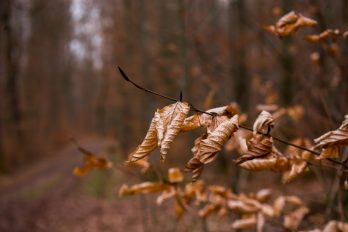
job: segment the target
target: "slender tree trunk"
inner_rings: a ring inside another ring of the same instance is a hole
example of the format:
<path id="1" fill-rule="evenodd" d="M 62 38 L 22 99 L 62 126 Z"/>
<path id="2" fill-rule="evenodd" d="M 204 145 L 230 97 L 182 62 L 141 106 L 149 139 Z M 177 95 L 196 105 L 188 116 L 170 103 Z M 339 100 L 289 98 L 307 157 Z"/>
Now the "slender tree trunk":
<path id="1" fill-rule="evenodd" d="M 184 94 L 184 98 L 186 99 L 190 99 L 190 83 L 189 70 L 190 66 L 188 56 L 188 39 L 186 35 L 186 10 L 185 1 L 183 0 L 178 0 L 179 14 L 179 28 L 181 36 L 180 41 L 180 57 L 182 65 L 183 71 L 183 76 L 181 80 L 180 87 Z"/>
<path id="2" fill-rule="evenodd" d="M 22 117 L 21 116 L 19 100 L 18 83 L 18 58 L 17 60 L 18 52 L 18 46 L 16 46 L 16 39 L 13 32 L 11 22 L 12 12 L 12 8 L 13 0 L 4 0 L 0 2 L 1 16 L 1 32 L 4 42 L 4 56 L 5 60 L 4 64 L 5 68 L 4 91 L 5 99 L 4 106 L 5 112 L 3 116 L 6 122 L 6 128 L 1 129 L 6 133 L 6 137 L 11 137 L 12 140 L 19 144 L 22 136 L 21 134 L 20 125 Z M 17 162 L 17 155 L 10 160 Z M 8 163 L 3 157 L 3 162 Z M 4 155 L 2 153 L 0 156 Z"/>
<path id="3" fill-rule="evenodd" d="M 294 84 L 294 63 L 293 58 L 289 50 L 291 43 L 292 43 L 291 38 L 283 38 L 282 51 L 280 59 L 280 60 L 283 72 L 282 77 L 280 90 L 281 100 L 284 106 L 287 106 L 291 104 L 293 98 Z M 292 5 L 290 0 L 282 0 L 282 4 L 283 12 L 287 12 L 291 10 L 292 9 Z"/>
<path id="4" fill-rule="evenodd" d="M 230 38 L 231 60 L 231 64 L 232 74 L 234 81 L 234 85 L 233 90 L 235 99 L 244 111 L 247 111 L 249 107 L 249 95 L 248 86 L 250 82 L 247 72 L 246 61 L 246 55 L 245 48 L 243 45 L 244 36 L 246 28 L 246 16 L 245 1 L 241 0 L 231 1 L 229 7 Z"/>

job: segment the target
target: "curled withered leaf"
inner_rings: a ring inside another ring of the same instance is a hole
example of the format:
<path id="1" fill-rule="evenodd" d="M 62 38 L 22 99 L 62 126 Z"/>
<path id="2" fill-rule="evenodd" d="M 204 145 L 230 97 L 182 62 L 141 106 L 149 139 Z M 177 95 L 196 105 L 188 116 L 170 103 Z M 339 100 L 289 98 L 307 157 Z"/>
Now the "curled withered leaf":
<path id="1" fill-rule="evenodd" d="M 269 136 L 262 135 L 256 134 L 248 143 L 248 151 L 236 160 L 237 165 L 247 161 L 250 160 L 257 158 L 265 157 L 272 153 L 273 143 L 273 138 Z"/>
<path id="2" fill-rule="evenodd" d="M 217 185 L 212 185 L 208 186 L 209 193 L 210 192 L 214 194 L 226 197 L 230 196 L 231 193 L 230 190 L 225 188 L 225 187 Z"/>
<path id="3" fill-rule="evenodd" d="M 163 191 L 157 198 L 156 201 L 157 204 L 160 205 L 165 201 L 169 199 L 174 198 L 177 193 L 174 187 L 172 187 L 168 189 Z"/>
<path id="4" fill-rule="evenodd" d="M 344 232 L 348 231 L 348 223 L 339 221 L 332 220 L 328 222 L 325 226 L 323 230 L 323 232 Z"/>
<path id="5" fill-rule="evenodd" d="M 167 185 L 162 183 L 150 182 L 142 182 L 144 183 L 137 184 L 130 187 L 126 186 L 128 185 L 124 185 L 120 188 L 119 192 L 119 196 L 124 196 L 136 194 L 146 194 L 156 192 L 160 192 L 168 189 L 171 187 Z"/>
<path id="6" fill-rule="evenodd" d="M 264 134 L 268 135 L 272 127 L 274 127 L 274 120 L 272 116 L 269 112 L 265 111 L 262 111 L 259 115 L 257 119 L 255 121 L 253 127 L 253 132 L 255 136 L 257 133 Z"/>
<path id="7" fill-rule="evenodd" d="M 207 138 L 202 140 L 199 147 L 198 153 L 198 157 L 201 162 L 205 164 L 209 163 L 216 159 L 216 156 L 217 152 L 221 151 L 223 145 L 238 128 L 238 115 L 236 115 L 229 119 L 223 122 L 210 134 L 209 134 Z"/>
<path id="8" fill-rule="evenodd" d="M 313 43 L 326 41 L 330 39 L 336 41 L 337 39 L 341 34 L 339 30 L 338 29 L 332 30 L 333 29 L 328 29 L 317 35 L 309 35 L 305 37 L 306 40 Z"/>
<path id="9" fill-rule="evenodd" d="M 192 181 L 194 182 L 198 180 L 202 173 L 204 168 L 204 163 L 201 162 L 198 157 L 192 157 L 188 162 L 185 167 L 185 171 L 193 173 L 192 174 Z"/>
<path id="10" fill-rule="evenodd" d="M 280 18 L 277 22 L 275 26 L 269 25 L 271 26 L 266 26 L 264 29 L 269 32 L 274 34 L 280 37 L 283 37 L 288 36 L 294 33 L 300 28 L 305 27 L 309 27 L 313 26 L 317 24 L 317 22 L 300 14 L 296 13 L 292 11 Z"/>
<path id="11" fill-rule="evenodd" d="M 78 148 L 80 152 L 81 152 L 84 154 L 83 165 L 79 167 L 74 168 L 73 173 L 76 176 L 80 176 L 80 177 L 84 176 L 88 173 L 95 168 L 98 169 L 108 169 L 112 167 L 112 163 L 108 160 L 107 159 L 102 157 L 98 157 L 94 154 L 87 150 L 79 146 Z"/>
<path id="12" fill-rule="evenodd" d="M 282 212 L 284 207 L 285 207 L 286 199 L 284 196 L 282 196 L 278 197 L 274 202 L 273 205 L 273 209 L 276 216 L 280 216 Z"/>
<path id="13" fill-rule="evenodd" d="M 232 223 L 231 227 L 234 229 L 247 229 L 255 226 L 257 222 L 256 216 L 254 215 L 248 217 L 236 220 Z"/>
<path id="14" fill-rule="evenodd" d="M 193 157 L 189 160 L 185 167 L 185 171 L 193 173 L 192 174 L 192 181 L 194 182 L 198 180 L 203 171 L 204 165 L 199 159 L 198 154 L 200 147 L 200 145 L 203 139 L 207 138 L 207 133 L 204 133 L 194 141 L 194 146 L 191 150 L 192 154 L 193 152 Z"/>
<path id="15" fill-rule="evenodd" d="M 316 157 L 316 159 L 323 160 L 321 159 L 332 158 L 338 158 L 340 154 L 340 151 L 339 146 L 335 145 L 333 146 L 328 146 L 327 148 L 323 148 L 321 153 L 320 156 Z"/>
<path id="16" fill-rule="evenodd" d="M 141 159 L 145 157 L 152 151 L 157 147 L 157 140 L 156 123 L 157 119 L 158 118 L 154 117 L 151 122 L 150 126 L 144 139 L 142 143 L 137 147 L 135 151 L 130 154 L 129 158 L 129 162 L 134 162 Z"/>
<path id="17" fill-rule="evenodd" d="M 248 150 L 247 140 L 250 140 L 253 134 L 246 130 L 237 130 L 231 138 L 226 142 L 225 147 L 224 145 L 225 150 L 230 152 L 237 149 L 238 153 L 243 154 L 247 152 Z"/>
<path id="18" fill-rule="evenodd" d="M 259 190 L 256 194 L 256 199 L 261 202 L 265 202 L 266 201 L 270 198 L 271 194 L 271 190 L 269 189 L 263 189 Z"/>
<path id="19" fill-rule="evenodd" d="M 265 224 L 265 218 L 263 214 L 262 213 L 258 213 L 257 216 L 257 227 L 256 225 L 257 232 L 262 232 Z"/>
<path id="20" fill-rule="evenodd" d="M 330 131 L 326 133 L 318 138 L 314 140 L 315 144 L 314 149 L 331 147 L 331 146 L 348 144 L 348 115 L 346 115 L 344 120 L 339 128 L 333 131 Z"/>
<path id="21" fill-rule="evenodd" d="M 163 123 L 164 127 L 164 132 L 163 139 L 160 144 L 161 148 L 160 150 L 161 154 L 161 159 L 164 160 L 167 153 L 176 136 L 177 136 L 181 129 L 181 127 L 190 109 L 190 107 L 188 103 L 182 102 L 177 102 L 175 103 L 158 110 L 160 119 L 158 120 Z"/>
<path id="22" fill-rule="evenodd" d="M 259 205 L 261 204 L 255 204 L 255 202 L 249 202 L 238 200 L 229 200 L 227 203 L 228 208 L 242 214 L 246 214 L 255 213 L 259 210 Z"/>
<path id="23" fill-rule="evenodd" d="M 218 107 L 207 110 L 207 112 L 212 113 L 215 115 L 220 116 L 226 116 L 231 117 L 235 115 L 235 114 L 239 114 L 240 112 L 238 104 L 234 102 L 233 102 L 228 105 L 220 107 Z"/>
<path id="24" fill-rule="evenodd" d="M 183 181 L 184 177 L 182 173 L 179 168 L 170 168 L 168 171 L 168 178 L 170 183 L 178 183 Z"/>
<path id="25" fill-rule="evenodd" d="M 151 165 L 149 161 L 148 162 L 148 157 L 144 157 L 144 158 L 133 162 L 125 161 L 125 165 L 130 166 L 138 167 L 141 168 L 141 173 L 145 173 L 150 167 Z M 130 156 L 129 159 L 131 158 Z"/>
<path id="26" fill-rule="evenodd" d="M 248 170 L 253 171 L 269 170 L 276 164 L 277 160 L 275 157 L 270 158 L 266 157 L 262 158 L 259 158 L 248 160 L 240 164 L 240 166 Z"/>
<path id="27" fill-rule="evenodd" d="M 286 202 L 287 202 L 294 205 L 303 205 L 303 202 L 299 197 L 295 196 L 286 196 L 285 198 Z"/>
<path id="28" fill-rule="evenodd" d="M 180 131 L 183 123 L 189 111 L 190 107 L 188 103 L 184 102 L 176 102 L 156 111 L 154 116 L 152 120 L 148 131 L 143 141 L 131 155 L 130 154 L 129 162 L 134 162 L 141 159 L 145 157 L 158 146 L 160 146 L 161 155 L 161 159 L 164 160 L 167 153 L 173 141 Z"/>
<path id="29" fill-rule="evenodd" d="M 302 206 L 285 215 L 284 220 L 284 224 L 283 222 L 284 227 L 289 229 L 296 230 L 299 225 L 304 217 L 309 211 L 308 207 Z"/>
<path id="30" fill-rule="evenodd" d="M 207 201 L 207 195 L 205 189 L 204 182 L 200 180 L 198 180 L 198 181 L 190 183 L 185 186 L 184 197 L 187 201 L 189 201 L 193 198 L 195 197 L 198 203 L 205 202 Z"/>
<path id="31" fill-rule="evenodd" d="M 206 204 L 203 208 L 198 211 L 198 215 L 203 218 L 205 218 L 214 212 L 218 210 L 218 206 L 214 204 Z"/>
<path id="32" fill-rule="evenodd" d="M 200 119 L 201 115 L 195 114 L 191 116 L 186 118 L 183 122 L 183 123 L 180 130 L 184 132 L 189 131 L 202 127 L 201 122 L 200 124 Z"/>
<path id="33" fill-rule="evenodd" d="M 302 173 L 307 170 L 308 164 L 306 161 L 307 157 L 304 160 L 303 154 L 305 154 L 298 149 L 292 146 L 288 146 L 288 147 L 285 152 L 286 156 L 288 157 L 288 161 L 290 166 L 290 169 L 285 171 L 283 174 L 282 178 L 282 182 L 284 183 L 288 183 L 289 182 L 298 176 Z M 297 146 L 311 147 L 311 145 L 309 141 L 304 139 L 297 139 L 292 141 L 292 144 L 299 145 Z"/>
<path id="34" fill-rule="evenodd" d="M 306 170 L 308 165 L 307 162 L 302 160 L 303 159 L 298 159 L 294 158 L 294 159 L 289 160 L 291 169 L 283 173 L 282 180 L 283 183 L 287 183 L 289 182 L 298 176 Z"/>
<path id="35" fill-rule="evenodd" d="M 295 205 L 302 206 L 303 204 L 302 200 L 296 196 L 280 196 L 275 200 L 273 204 L 273 208 L 275 216 L 280 216 L 283 211 L 286 204 L 287 203 L 291 203 L 289 204 Z"/>

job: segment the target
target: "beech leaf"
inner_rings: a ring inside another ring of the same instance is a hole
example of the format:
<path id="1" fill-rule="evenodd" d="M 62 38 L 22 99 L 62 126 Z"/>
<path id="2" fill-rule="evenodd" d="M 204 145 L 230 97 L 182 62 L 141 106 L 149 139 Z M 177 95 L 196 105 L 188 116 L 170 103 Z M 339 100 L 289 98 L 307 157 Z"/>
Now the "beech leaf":
<path id="1" fill-rule="evenodd" d="M 76 176 L 80 176 L 80 177 L 84 176 L 88 173 L 95 168 L 98 169 L 108 169 L 112 167 L 112 163 L 108 160 L 105 158 L 101 157 L 97 157 L 96 155 L 89 151 L 79 146 L 78 148 L 80 152 L 81 152 L 84 154 L 83 165 L 79 167 L 74 168 L 73 173 Z"/>
<path id="2" fill-rule="evenodd" d="M 306 17 L 293 11 L 291 11 L 279 19 L 275 25 L 271 25 L 264 27 L 265 30 L 271 33 L 280 37 L 290 36 L 291 35 L 296 32 L 299 28 L 306 27 L 310 27 L 316 25 L 317 23 L 316 21 Z"/>

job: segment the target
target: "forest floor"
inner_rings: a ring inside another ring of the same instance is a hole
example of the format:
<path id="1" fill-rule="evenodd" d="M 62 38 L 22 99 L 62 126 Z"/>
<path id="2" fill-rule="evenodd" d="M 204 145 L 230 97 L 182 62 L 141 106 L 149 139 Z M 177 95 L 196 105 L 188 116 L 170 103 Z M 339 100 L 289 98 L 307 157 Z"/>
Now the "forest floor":
<path id="1" fill-rule="evenodd" d="M 138 196 L 120 199 L 117 195 L 117 191 L 123 183 L 134 183 L 139 182 L 139 177 L 130 175 L 116 168 L 109 171 L 94 171 L 83 178 L 76 177 L 72 175 L 73 168 L 82 163 L 82 156 L 73 143 L 59 151 L 52 157 L 35 164 L 11 176 L 0 176 L 0 231 L 20 232 L 24 231 L 42 232 L 40 231 L 61 232 L 125 231 L 201 231 L 206 228 L 205 222 L 198 218 L 193 218 L 188 215 L 178 222 L 174 218 L 173 201 L 159 207 L 155 205 L 155 196 Z M 304 180 L 287 187 L 282 187 L 281 192 L 291 193 L 295 192 L 308 199 L 321 201 L 322 195 L 317 194 L 320 189 L 317 182 Z M 80 143 L 89 145 L 84 147 L 96 153 L 117 153 L 114 142 L 101 139 L 89 139 Z M 230 231 L 230 220 L 215 218 L 209 221 L 209 231 Z M 255 178 L 252 185 L 249 181 L 248 186 L 257 189 L 274 186 L 280 183 L 278 178 L 270 178 L 266 183 Z M 108 154 L 117 158 L 113 160 L 114 164 L 122 164 L 121 154 Z M 210 176 L 206 176 L 209 181 Z"/>
<path id="2" fill-rule="evenodd" d="M 168 204 L 158 209 L 153 196 L 141 196 L 126 198 L 118 198 L 117 193 L 120 186 L 125 182 L 129 183 L 131 178 L 136 182 L 138 179 L 118 170 L 106 171 L 94 171 L 83 178 L 76 177 L 72 175 L 73 168 L 82 163 L 82 156 L 72 143 L 52 157 L 27 168 L 14 175 L 6 176 L 0 176 L 0 231 L 22 232 L 48 232 L 64 232 L 127 231 L 186 231 L 179 228 L 185 228 L 190 231 L 200 228 L 200 221 L 190 220 L 182 221 L 181 226 L 175 223 L 175 216 Z M 84 147 L 96 153 L 104 152 L 115 146 L 114 142 L 94 139 L 81 142 L 89 145 Z"/>

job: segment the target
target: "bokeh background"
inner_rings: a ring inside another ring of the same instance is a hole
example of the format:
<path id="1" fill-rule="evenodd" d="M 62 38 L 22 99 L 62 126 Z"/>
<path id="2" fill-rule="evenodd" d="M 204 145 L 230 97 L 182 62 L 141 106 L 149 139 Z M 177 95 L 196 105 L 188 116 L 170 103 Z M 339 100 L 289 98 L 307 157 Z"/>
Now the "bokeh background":
<path id="1" fill-rule="evenodd" d="M 133 231 L 199 231 L 203 228 L 201 220 L 190 218 L 177 223 L 170 204 L 157 208 L 152 197 L 135 197 L 131 199 L 118 199 L 116 192 L 121 183 L 132 183 L 155 178 L 150 174 L 144 176 L 133 170 L 116 170 L 92 173 L 83 180 L 71 175 L 72 168 L 82 162 L 82 158 L 71 138 L 78 140 L 80 144 L 94 152 L 106 154 L 119 166 L 143 138 L 156 108 L 166 105 L 167 101 L 138 90 L 124 81 L 116 69 L 119 65 L 135 82 L 176 99 L 182 90 L 184 99 L 201 109 L 237 102 L 248 118 L 245 124 L 251 126 L 260 109 L 260 104 L 287 107 L 297 107 L 297 117 L 283 116 L 277 123 L 275 134 L 290 141 L 298 136 L 312 139 L 338 126 L 347 112 L 348 104 L 348 39 L 312 44 L 304 39 L 305 35 L 319 33 L 326 29 L 338 29 L 345 32 L 348 28 L 348 0 L 303 0 L 299 1 L 283 0 L 146 0 L 1 0 L 0 5 L 0 135 L 0 231 L 118 231 L 122 229 Z M 218 183 L 237 188 L 254 190 L 260 187 L 271 187 L 280 192 L 298 192 L 314 201 L 324 200 L 331 182 L 330 170 L 326 175 L 310 173 L 305 179 L 287 186 L 279 186 L 279 176 L 266 173 L 254 174 L 237 170 L 231 161 L 231 154 L 223 151 L 217 162 L 206 169 L 203 178 L 210 183 Z M 318 21 L 317 27 L 301 29 L 291 37 L 281 39 L 264 31 L 263 26 L 273 24 L 283 15 L 292 10 Z M 170 166 L 183 167 L 189 158 L 193 139 L 197 134 L 180 135 L 164 166 L 158 165 L 158 151 L 150 158 L 164 174 Z M 225 231 L 229 229 L 227 220 L 208 224 L 212 231 Z"/>

